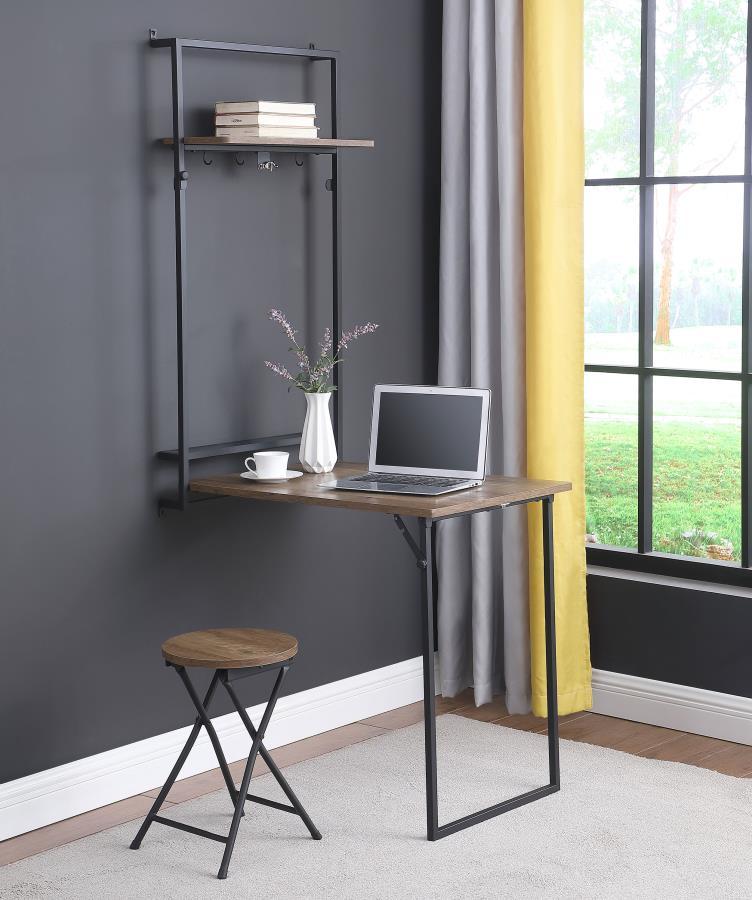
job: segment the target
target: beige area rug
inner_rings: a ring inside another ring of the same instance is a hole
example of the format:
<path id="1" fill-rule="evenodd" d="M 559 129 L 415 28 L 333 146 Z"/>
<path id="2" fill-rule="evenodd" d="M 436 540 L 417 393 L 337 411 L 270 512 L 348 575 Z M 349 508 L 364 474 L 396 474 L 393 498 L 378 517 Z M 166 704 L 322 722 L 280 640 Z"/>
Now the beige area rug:
<path id="1" fill-rule="evenodd" d="M 139 823 L 129 823 L 0 869 L 0 898 L 233 898 L 685 898 L 752 898 L 752 779 L 738 779 L 682 764 L 649 760 L 580 743 L 561 742 L 563 791 L 435 843 L 424 840 L 424 774 L 422 726 L 413 726 L 286 768 L 285 773 L 325 837 L 313 842 L 297 817 L 250 803 L 242 823 L 228 881 L 215 880 L 223 845 L 153 823 L 139 852 L 127 849 Z M 440 814 L 442 822 L 543 783 L 546 779 L 546 738 L 447 714 L 438 719 L 440 755 Z M 232 815 L 226 793 L 219 792 L 174 807 L 165 814 L 207 829 L 226 832 Z M 284 800 L 270 774 L 254 779 L 253 792 Z"/>

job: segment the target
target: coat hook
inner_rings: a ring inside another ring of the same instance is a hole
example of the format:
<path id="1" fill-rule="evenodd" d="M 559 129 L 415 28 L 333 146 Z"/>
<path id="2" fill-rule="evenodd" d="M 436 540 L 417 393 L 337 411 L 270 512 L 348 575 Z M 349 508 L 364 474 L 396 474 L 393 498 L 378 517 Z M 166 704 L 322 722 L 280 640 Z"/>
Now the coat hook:
<path id="1" fill-rule="evenodd" d="M 257 166 L 258 170 L 263 172 L 272 173 L 274 169 L 278 168 L 278 164 L 272 160 L 270 151 L 259 151 L 257 154 Z"/>
<path id="2" fill-rule="evenodd" d="M 299 167 L 302 167 L 304 163 L 303 159 L 301 155 L 296 153 L 294 157 L 295 161 L 295 165 Z"/>
<path id="3" fill-rule="evenodd" d="M 203 164 L 209 166 L 213 164 L 213 160 L 211 159 L 207 159 L 207 155 L 206 151 L 203 151 Z"/>
<path id="4" fill-rule="evenodd" d="M 235 153 L 234 156 L 235 164 L 238 166 L 244 166 L 246 161 L 244 160 L 246 159 L 241 158 L 238 153 Z"/>

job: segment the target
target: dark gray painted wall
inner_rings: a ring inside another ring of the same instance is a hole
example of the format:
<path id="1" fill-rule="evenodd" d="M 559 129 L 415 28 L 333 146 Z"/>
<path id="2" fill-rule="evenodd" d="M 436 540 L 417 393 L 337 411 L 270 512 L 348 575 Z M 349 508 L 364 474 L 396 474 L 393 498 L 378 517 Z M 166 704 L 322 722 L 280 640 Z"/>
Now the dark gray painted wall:
<path id="1" fill-rule="evenodd" d="M 345 325 L 374 318 L 383 328 L 356 347 L 345 369 L 345 453 L 350 460 L 365 457 L 370 393 L 375 381 L 429 382 L 435 378 L 440 4 L 417 0 L 274 0 L 158 0 L 41 2 L 4 4 L 0 16 L 0 97 L 5 125 L 0 158 L 0 361 L 2 577 L 0 780 L 11 779 L 178 727 L 192 718 L 181 686 L 160 664 L 159 643 L 171 633 L 214 625 L 252 624 L 287 629 L 300 637 L 302 649 L 286 688 L 291 693 L 419 654 L 416 567 L 389 518 L 218 500 L 159 521 L 154 511 L 158 485 L 170 483 L 170 469 L 156 471 L 152 451 L 175 445 L 172 194 L 170 153 L 153 145 L 170 127 L 169 52 L 146 48 L 147 28 L 156 26 L 160 34 L 341 49 L 342 135 L 375 137 L 377 150 L 347 155 L 342 162 Z M 285 356 L 285 343 L 263 314 L 278 304 L 309 328 L 322 328 L 328 304 L 328 163 L 323 159 L 299 169 L 286 157 L 272 177 L 220 156 L 210 168 L 189 156 L 190 380 L 192 437 L 198 444 L 300 429 L 305 404 L 262 368 L 264 355 Z M 192 53 L 186 59 L 188 130 L 207 133 L 211 103 L 218 98 L 313 96 L 325 114 L 326 82 L 298 62 L 263 62 Z M 257 686 L 245 695 L 249 703 L 262 699 Z"/>
<path id="2" fill-rule="evenodd" d="M 590 573 L 587 580 L 591 639 L 592 665 L 597 668 L 752 698 L 752 655 L 749 650 L 752 631 L 752 605 L 748 597 L 706 590 L 618 578 Z"/>

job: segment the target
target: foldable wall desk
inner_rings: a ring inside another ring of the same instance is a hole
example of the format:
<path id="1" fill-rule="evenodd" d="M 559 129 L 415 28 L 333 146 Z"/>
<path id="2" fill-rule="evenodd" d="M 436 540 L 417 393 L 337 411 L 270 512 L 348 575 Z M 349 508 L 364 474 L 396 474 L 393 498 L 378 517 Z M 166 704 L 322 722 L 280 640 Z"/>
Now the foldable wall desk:
<path id="1" fill-rule="evenodd" d="M 435 497 L 338 491 L 323 487 L 322 483 L 366 471 L 364 467 L 343 464 L 327 475 L 307 475 L 289 482 L 264 484 L 229 475 L 195 479 L 190 482 L 190 490 L 197 493 L 236 497 L 248 500 L 305 504 L 378 513 L 392 516 L 415 557 L 421 573 L 421 589 L 426 780 L 427 838 L 433 841 L 558 791 L 560 786 L 556 674 L 553 533 L 552 515 L 554 494 L 570 490 L 570 483 L 491 476 L 479 487 Z M 542 505 L 545 626 L 548 730 L 549 780 L 547 784 L 442 825 L 438 821 L 436 728 L 435 723 L 434 647 L 435 548 L 436 522 L 450 518 L 540 501 Z M 416 517 L 419 533 L 416 541 L 402 517 Z"/>

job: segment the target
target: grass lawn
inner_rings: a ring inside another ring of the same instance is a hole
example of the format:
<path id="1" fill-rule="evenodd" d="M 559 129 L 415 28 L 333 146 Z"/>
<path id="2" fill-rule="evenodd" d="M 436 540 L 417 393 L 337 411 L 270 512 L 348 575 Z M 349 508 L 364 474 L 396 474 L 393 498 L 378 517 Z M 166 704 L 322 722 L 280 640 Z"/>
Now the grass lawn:
<path id="1" fill-rule="evenodd" d="M 663 552 L 705 557 L 705 545 L 732 542 L 734 559 L 739 559 L 741 533 L 740 518 L 740 432 L 737 424 L 656 420 L 654 428 L 654 502 L 653 521 L 654 549 Z M 599 543 L 635 548 L 637 536 L 637 426 L 633 421 L 589 419 L 586 423 L 586 483 L 588 531 L 595 534 Z"/>

